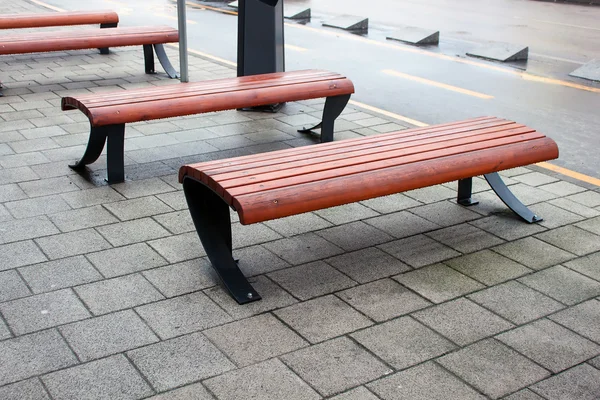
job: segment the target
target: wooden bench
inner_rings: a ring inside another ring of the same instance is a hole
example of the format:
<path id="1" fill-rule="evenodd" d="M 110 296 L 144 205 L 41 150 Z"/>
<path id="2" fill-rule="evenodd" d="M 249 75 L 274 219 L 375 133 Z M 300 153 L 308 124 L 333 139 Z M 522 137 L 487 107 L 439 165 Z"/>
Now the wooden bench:
<path id="1" fill-rule="evenodd" d="M 521 124 L 492 117 L 483 117 L 470 120 L 355 139 L 183 166 L 179 172 L 179 180 L 183 185 L 189 209 L 199 236 L 210 261 L 231 294 L 240 304 L 260 299 L 232 258 L 232 242 L 229 207 L 237 212 L 241 223 L 245 225 L 303 213 L 457 180 L 458 184 L 458 203 L 464 205 L 477 204 L 471 197 L 472 177 L 482 175 L 505 204 L 528 223 L 541 220 L 516 198 L 498 175 L 498 171 L 557 158 L 559 149 L 553 140 Z"/>
<path id="2" fill-rule="evenodd" d="M 352 82 L 343 76 L 332 72 L 315 70 L 304 70 L 214 80 L 100 94 L 95 94 L 77 97 L 63 97 L 62 102 L 62 110 L 79 109 L 89 118 L 91 129 L 88 145 L 83 157 L 70 167 L 78 169 L 97 160 L 107 140 L 107 179 L 109 183 L 121 182 L 125 179 L 123 154 L 125 123 L 219 111 L 253 107 L 286 102 L 326 97 L 322 123 L 305 131 L 321 127 L 321 142 L 333 141 L 334 120 L 340 115 L 354 90 Z"/>
<path id="3" fill-rule="evenodd" d="M 100 27 L 116 27 L 119 21 L 118 13 L 110 10 L 99 10 L 97 11 L 82 11 L 60 12 L 25 14 L 8 14 L 0 15 L 0 29 L 10 29 L 33 28 L 64 26 L 77 25 L 100 24 Z"/>

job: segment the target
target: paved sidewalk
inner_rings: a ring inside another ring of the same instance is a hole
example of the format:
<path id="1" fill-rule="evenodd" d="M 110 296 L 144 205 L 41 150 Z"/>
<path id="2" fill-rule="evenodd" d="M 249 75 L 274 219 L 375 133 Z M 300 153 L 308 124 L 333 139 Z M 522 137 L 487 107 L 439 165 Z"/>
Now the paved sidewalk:
<path id="1" fill-rule="evenodd" d="M 517 220 L 478 177 L 473 184 L 481 205 L 466 209 L 454 203 L 456 184 L 452 183 L 250 226 L 234 223 L 234 247 L 243 267 L 264 300 L 239 307 L 218 284 L 193 227 L 176 174 L 181 164 L 315 143 L 295 129 L 318 121 L 323 101 L 290 102 L 277 114 L 227 112 L 126 125 L 126 183 L 106 186 L 103 156 L 84 177 L 66 167 L 82 155 L 90 132 L 87 120 L 79 111 L 60 112 L 60 96 L 178 83 L 162 74 L 144 75 L 142 49 L 133 48 L 102 56 L 93 51 L 0 57 L 0 79 L 6 87 L 0 102 L 0 399 L 286 399 L 386 400 L 407 399 L 600 399 L 600 189 L 553 175 L 536 167 L 515 169 L 502 173 L 515 194 L 546 220 L 533 226 Z M 403 129 L 399 122 L 349 106 L 336 124 L 336 140 Z M 190 75 L 193 81 L 235 76 L 233 69 L 190 55 Z M 40 10 L 22 0 L 0 6 L 0 13 Z M 177 65 L 176 50 L 168 49 L 173 65 Z"/>

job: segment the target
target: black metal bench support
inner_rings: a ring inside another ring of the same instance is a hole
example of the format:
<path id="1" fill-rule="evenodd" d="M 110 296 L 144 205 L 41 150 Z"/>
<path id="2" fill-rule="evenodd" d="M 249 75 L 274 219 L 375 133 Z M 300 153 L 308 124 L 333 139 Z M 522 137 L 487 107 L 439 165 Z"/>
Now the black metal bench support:
<path id="1" fill-rule="evenodd" d="M 213 267 L 229 292 L 240 305 L 258 300 L 262 297 L 255 291 L 241 271 L 232 256 L 232 242 L 231 223 L 229 207 L 222 198 L 201 182 L 186 176 L 183 181 L 183 187 L 189 209 L 197 232 L 204 248 Z"/>
<path id="2" fill-rule="evenodd" d="M 334 123 L 336 118 L 342 113 L 350 98 L 350 95 L 341 95 L 337 96 L 327 97 L 325 103 L 322 120 L 320 123 L 315 126 L 307 129 L 305 127 L 297 132 L 306 133 L 310 133 L 315 129 L 321 129 L 321 143 L 333 141 L 334 131 Z"/>
<path id="3" fill-rule="evenodd" d="M 179 77 L 177 72 L 172 65 L 168 57 L 164 48 L 163 44 L 156 44 L 152 45 L 143 45 L 143 49 L 145 64 L 145 72 L 148 74 L 152 74 L 156 73 L 155 71 L 154 56 L 154 52 L 156 52 L 157 57 L 163 68 L 169 77 L 173 79 Z"/>
<path id="4" fill-rule="evenodd" d="M 100 23 L 100 28 L 114 28 L 118 26 L 118 23 L 102 23 L 101 25 Z M 108 47 L 106 48 L 99 48 L 100 53 L 105 55 L 108 54 L 109 54 L 109 49 Z"/>

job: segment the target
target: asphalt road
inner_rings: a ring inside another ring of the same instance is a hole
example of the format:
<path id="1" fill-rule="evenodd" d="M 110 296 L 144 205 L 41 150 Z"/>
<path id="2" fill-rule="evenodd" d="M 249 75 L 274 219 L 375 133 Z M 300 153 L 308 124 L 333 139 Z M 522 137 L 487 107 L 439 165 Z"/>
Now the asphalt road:
<path id="1" fill-rule="evenodd" d="M 380 0 L 368 3 L 358 0 L 286 0 L 286 6 L 311 6 L 313 15 L 312 23 L 304 25 L 286 22 L 286 69 L 324 68 L 345 74 L 355 82 L 356 90 L 354 100 L 429 124 L 438 123 L 484 115 L 492 115 L 517 120 L 543 132 L 557 141 L 562 155 L 554 164 L 600 179 L 600 83 L 571 77 L 567 74 L 593 58 L 600 58 L 600 7 L 594 7 L 523 0 L 466 0 L 459 2 L 444 0 Z M 234 62 L 236 58 L 237 21 L 234 15 L 196 8 L 201 3 L 191 0 L 187 11 L 189 48 Z M 84 4 L 79 0 L 45 0 L 49 4 L 65 9 L 115 9 L 121 16 L 121 25 L 167 24 L 177 27 L 176 10 L 172 0 L 89 0 Z M 530 46 L 529 62 L 506 65 L 466 57 L 465 53 L 476 45 L 500 41 Z M 440 47 L 421 49 L 385 40 L 386 34 L 403 25 L 440 29 Z M 320 26 L 322 21 L 341 14 L 353 14 L 371 18 L 369 35 L 359 36 Z"/>

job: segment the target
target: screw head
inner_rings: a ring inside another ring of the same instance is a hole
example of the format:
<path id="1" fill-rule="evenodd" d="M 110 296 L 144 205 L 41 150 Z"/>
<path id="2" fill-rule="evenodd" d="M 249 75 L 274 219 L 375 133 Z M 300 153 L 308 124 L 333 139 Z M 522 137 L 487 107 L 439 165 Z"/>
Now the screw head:
<path id="1" fill-rule="evenodd" d="M 248 293 L 247 296 L 248 300 L 249 299 L 253 298 L 253 294 L 252 293 Z"/>

